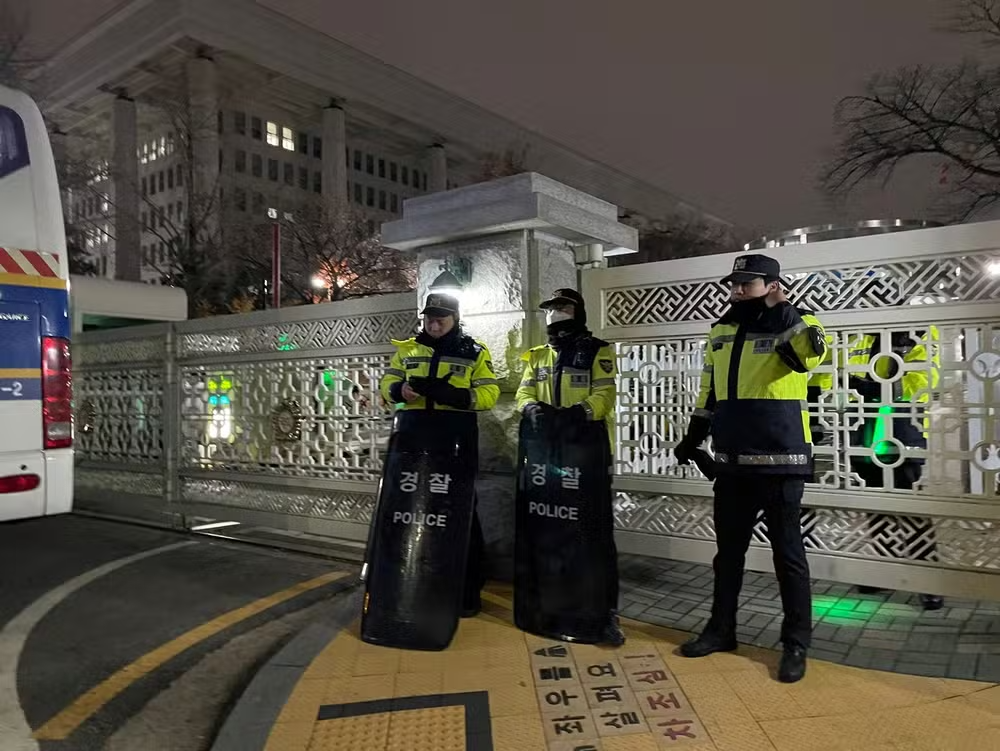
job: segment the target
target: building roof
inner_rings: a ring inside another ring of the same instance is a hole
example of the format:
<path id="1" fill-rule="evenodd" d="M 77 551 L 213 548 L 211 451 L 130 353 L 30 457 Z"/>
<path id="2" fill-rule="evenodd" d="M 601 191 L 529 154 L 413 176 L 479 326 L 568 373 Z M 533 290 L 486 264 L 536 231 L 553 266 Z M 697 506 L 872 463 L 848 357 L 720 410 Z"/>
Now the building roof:
<path id="1" fill-rule="evenodd" d="M 38 72 L 41 107 L 64 129 L 78 127 L 89 119 L 105 117 L 116 89 L 126 88 L 133 97 L 162 79 L 163 68 L 203 47 L 225 67 L 242 65 L 241 72 L 254 71 L 250 80 L 274 85 L 295 103 L 323 105 L 330 97 L 343 101 L 352 128 L 368 122 L 388 133 L 403 133 L 415 141 L 444 143 L 452 155 L 474 159 L 499 147 L 527 147 L 530 168 L 618 204 L 624 210 L 658 218 L 685 212 L 724 224 L 728 223 L 657 187 L 594 160 L 462 98 L 396 68 L 278 12 L 249 0 L 132 0 L 118 7 L 65 47 Z"/>

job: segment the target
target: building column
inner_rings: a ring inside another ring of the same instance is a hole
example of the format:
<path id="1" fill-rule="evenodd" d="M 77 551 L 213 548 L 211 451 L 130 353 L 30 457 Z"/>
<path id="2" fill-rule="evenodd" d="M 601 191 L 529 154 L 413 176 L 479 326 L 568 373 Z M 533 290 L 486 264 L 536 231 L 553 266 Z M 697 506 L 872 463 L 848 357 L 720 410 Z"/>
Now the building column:
<path id="1" fill-rule="evenodd" d="M 323 146 L 322 169 L 322 180 L 323 194 L 328 197 L 331 203 L 344 203 L 347 199 L 348 163 L 346 153 L 346 113 L 335 101 L 323 109 L 322 130 Z"/>
<path id="2" fill-rule="evenodd" d="M 435 193 L 447 190 L 448 178 L 447 157 L 445 148 L 442 144 L 438 143 L 428 148 L 427 160 L 428 164 L 428 193 Z"/>
<path id="3" fill-rule="evenodd" d="M 129 281 L 141 281 L 141 230 L 139 220 L 140 195 L 137 152 L 137 123 L 135 102 L 123 93 L 114 101 L 112 126 L 113 140 L 113 155 L 111 169 L 111 190 L 113 194 L 110 198 L 114 208 L 114 243 L 115 279 Z"/>
<path id="4" fill-rule="evenodd" d="M 190 121 L 185 123 L 188 133 L 179 134 L 181 142 L 189 138 L 194 163 L 189 165 L 194 183 L 192 187 L 199 202 L 204 202 L 205 197 L 219 189 L 219 157 L 220 139 L 218 131 L 218 121 L 219 105 L 217 89 L 217 72 L 215 62 L 211 58 L 200 56 L 187 61 L 187 70 Z"/>

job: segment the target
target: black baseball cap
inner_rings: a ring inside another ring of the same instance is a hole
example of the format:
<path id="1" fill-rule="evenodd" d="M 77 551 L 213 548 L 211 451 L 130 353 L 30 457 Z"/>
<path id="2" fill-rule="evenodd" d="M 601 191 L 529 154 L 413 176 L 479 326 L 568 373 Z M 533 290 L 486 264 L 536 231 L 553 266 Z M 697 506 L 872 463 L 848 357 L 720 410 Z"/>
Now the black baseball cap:
<path id="1" fill-rule="evenodd" d="M 539 305 L 542 310 L 550 308 L 570 304 L 582 308 L 585 304 L 582 296 L 575 290 L 567 288 L 555 290 L 550 298 L 545 300 Z"/>
<path id="2" fill-rule="evenodd" d="M 441 293 L 431 293 L 427 296 L 424 309 L 421 311 L 421 315 L 444 316 L 453 315 L 457 318 L 459 314 L 459 300 L 453 296 Z"/>
<path id="3" fill-rule="evenodd" d="M 738 256 L 734 262 L 732 272 L 720 281 L 724 283 L 748 283 L 756 279 L 773 280 L 780 280 L 781 269 L 778 261 L 765 255 L 755 254 Z"/>

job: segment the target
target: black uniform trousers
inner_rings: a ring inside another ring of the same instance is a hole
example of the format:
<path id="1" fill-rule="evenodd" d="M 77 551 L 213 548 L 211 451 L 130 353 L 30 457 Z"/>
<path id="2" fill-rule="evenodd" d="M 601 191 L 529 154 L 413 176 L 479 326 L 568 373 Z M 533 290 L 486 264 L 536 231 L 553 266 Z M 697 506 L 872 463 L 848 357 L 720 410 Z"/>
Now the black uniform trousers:
<path id="1" fill-rule="evenodd" d="M 773 553 L 774 567 L 778 580 L 784 614 L 780 638 L 785 646 L 808 648 L 812 636 L 810 578 L 800 523 L 801 502 L 806 477 L 789 475 L 745 474 L 740 475 L 719 475 L 714 486 L 714 521 L 717 543 L 717 552 L 713 564 L 715 576 L 712 614 L 706 632 L 729 638 L 735 637 L 737 608 L 744 574 L 746 555 L 758 517 L 763 513 Z"/>

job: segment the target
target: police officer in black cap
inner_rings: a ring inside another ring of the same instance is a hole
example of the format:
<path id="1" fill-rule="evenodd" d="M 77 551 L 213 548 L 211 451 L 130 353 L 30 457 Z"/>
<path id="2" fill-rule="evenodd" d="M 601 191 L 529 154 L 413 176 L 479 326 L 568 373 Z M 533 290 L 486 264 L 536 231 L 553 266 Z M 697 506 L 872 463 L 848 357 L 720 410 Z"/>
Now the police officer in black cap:
<path id="1" fill-rule="evenodd" d="M 827 352 L 824 330 L 813 314 L 790 303 L 783 292 L 778 261 L 757 254 L 736 257 L 732 272 L 721 281 L 730 286 L 731 306 L 709 332 L 698 400 L 686 434 L 673 451 L 679 463 L 688 463 L 711 433 L 717 474 L 713 513 L 717 545 L 712 616 L 703 633 L 680 647 L 684 657 L 699 657 L 736 649 L 736 612 L 748 548 L 759 513 L 764 512 L 784 611 L 781 634 L 784 650 L 777 675 L 782 682 L 796 682 L 804 676 L 811 633 L 811 604 L 809 572 L 799 520 L 805 482 L 813 473 L 811 437 L 806 403 L 809 372 L 821 364 Z"/>

